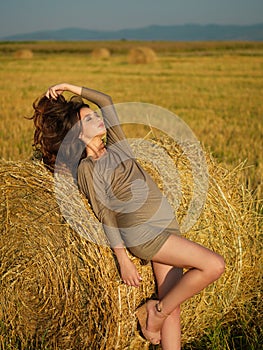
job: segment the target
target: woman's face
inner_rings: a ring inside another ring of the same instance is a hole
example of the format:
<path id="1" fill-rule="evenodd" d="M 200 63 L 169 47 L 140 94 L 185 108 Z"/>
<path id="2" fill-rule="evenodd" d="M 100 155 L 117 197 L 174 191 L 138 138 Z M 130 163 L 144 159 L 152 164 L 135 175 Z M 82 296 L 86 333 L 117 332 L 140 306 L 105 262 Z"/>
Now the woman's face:
<path id="1" fill-rule="evenodd" d="M 106 129 L 102 118 L 95 112 L 91 109 L 87 107 L 83 107 L 80 111 L 80 115 L 82 127 L 81 139 L 87 144 L 90 141 L 95 137 L 98 136 L 102 136 L 106 133 Z"/>

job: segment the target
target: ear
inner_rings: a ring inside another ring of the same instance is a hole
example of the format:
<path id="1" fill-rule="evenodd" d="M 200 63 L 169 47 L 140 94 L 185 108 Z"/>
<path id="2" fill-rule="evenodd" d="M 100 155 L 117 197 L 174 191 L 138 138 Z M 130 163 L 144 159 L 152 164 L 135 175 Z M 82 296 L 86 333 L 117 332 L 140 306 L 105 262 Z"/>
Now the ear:
<path id="1" fill-rule="evenodd" d="M 86 144 L 84 145 L 88 145 L 90 142 L 92 140 L 84 136 L 84 135 L 82 132 L 80 133 L 78 138 L 83 142 Z"/>

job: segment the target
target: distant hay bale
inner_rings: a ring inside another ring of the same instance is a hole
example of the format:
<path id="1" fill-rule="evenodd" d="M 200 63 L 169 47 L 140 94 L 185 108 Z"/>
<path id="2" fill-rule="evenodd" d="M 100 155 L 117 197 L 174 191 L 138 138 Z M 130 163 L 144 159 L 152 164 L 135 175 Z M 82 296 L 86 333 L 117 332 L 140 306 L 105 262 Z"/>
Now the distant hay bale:
<path id="1" fill-rule="evenodd" d="M 140 288 L 128 287 L 121 282 L 114 257 L 110 249 L 93 243 L 74 231 L 63 219 L 54 192 L 53 178 L 40 163 L 30 162 L 14 162 L 0 161 L 0 198 L 1 202 L 0 241 L 0 317 L 2 342 L 9 345 L 20 344 L 21 349 L 29 348 L 40 349 L 43 344 L 49 349 L 148 349 L 149 344 L 141 338 L 136 330 L 137 324 L 134 312 L 137 306 L 156 292 L 151 266 L 143 264 L 139 259 L 131 257 L 142 275 L 143 281 Z M 238 184 L 237 179 L 242 167 L 227 171 L 216 164 L 213 159 L 207 156 L 210 179 L 210 186 L 205 207 L 198 222 L 187 236 L 222 254 L 225 258 L 227 268 L 223 276 L 215 283 L 182 306 L 182 318 L 183 344 L 204 334 L 206 330 L 217 326 L 219 321 L 226 323 L 235 320 L 250 302 L 258 298 L 261 254 L 258 250 L 258 219 L 253 210 L 253 201 L 250 195 Z M 180 150 L 166 140 L 160 143 L 176 162 L 184 184 L 184 201 L 183 206 L 187 206 L 190 194 L 187 184 L 191 183 L 191 178 L 187 163 Z M 64 199 L 67 204 L 76 209 L 75 221 L 80 224 L 84 215 L 74 196 L 67 192 Z M 91 238 L 102 234 L 99 227 L 94 227 L 90 222 L 86 222 L 83 228 Z M 161 188 L 160 176 L 149 164 L 139 160 L 144 167 L 155 179 Z M 84 201 L 86 210 L 92 214 L 88 205 Z"/>
<path id="2" fill-rule="evenodd" d="M 23 50 L 18 50 L 14 53 L 14 57 L 17 58 L 25 59 L 29 59 L 33 58 L 33 52 L 31 50 L 25 49 L 21 49 Z"/>
<path id="3" fill-rule="evenodd" d="M 133 48 L 129 51 L 128 58 L 128 62 L 132 64 L 143 64 L 152 63 L 156 61 L 157 57 L 155 51 L 148 47 L 135 47 L 137 48 Z"/>
<path id="4" fill-rule="evenodd" d="M 95 59 L 106 60 L 110 58 L 111 54 L 110 50 L 109 50 L 106 48 L 97 48 L 92 51 L 91 56 Z"/>

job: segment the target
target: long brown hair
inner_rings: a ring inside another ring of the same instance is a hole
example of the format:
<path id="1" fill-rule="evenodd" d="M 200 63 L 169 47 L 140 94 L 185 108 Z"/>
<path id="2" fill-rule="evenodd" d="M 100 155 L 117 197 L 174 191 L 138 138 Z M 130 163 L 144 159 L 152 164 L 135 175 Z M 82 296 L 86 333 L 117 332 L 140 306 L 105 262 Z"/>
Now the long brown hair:
<path id="1" fill-rule="evenodd" d="M 63 95 L 59 95 L 57 99 L 49 99 L 45 95 L 33 102 L 34 114 L 30 119 L 33 119 L 35 127 L 33 147 L 34 146 L 35 151 L 41 154 L 44 163 L 48 169 L 54 172 L 57 156 L 59 151 L 62 152 L 62 158 L 67 159 L 66 164 L 71 171 L 86 154 L 84 143 L 78 137 L 80 133 L 81 129 L 80 117 L 79 113 L 81 108 L 89 106 L 83 102 L 81 98 L 77 96 L 73 96 L 68 102 Z M 71 130 L 75 131 L 71 135 L 70 140 L 64 141 L 66 136 Z M 62 150 L 60 148 L 63 142 Z"/>

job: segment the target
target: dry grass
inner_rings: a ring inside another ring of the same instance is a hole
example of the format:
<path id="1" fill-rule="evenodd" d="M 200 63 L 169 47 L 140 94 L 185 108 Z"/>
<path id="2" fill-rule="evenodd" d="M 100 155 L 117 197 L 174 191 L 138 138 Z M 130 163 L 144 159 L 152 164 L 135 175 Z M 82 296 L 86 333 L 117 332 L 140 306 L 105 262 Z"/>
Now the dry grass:
<path id="1" fill-rule="evenodd" d="M 150 295 L 153 290 L 150 267 L 139 267 L 145 280 L 149 280 L 140 291 L 125 287 L 120 281 L 113 256 L 110 250 L 90 243 L 73 232 L 62 219 L 53 192 L 53 179 L 41 166 L 31 163 L 1 163 L 1 204 L 1 235 L 0 239 L 1 263 L 1 302 L 0 317 L 2 324 L 2 342 L 17 344 L 20 340 L 22 348 L 40 349 L 42 341 L 52 349 L 104 349 L 124 349 L 130 336 L 133 335 L 135 326 L 134 309 L 139 303 L 143 295 Z M 140 348 L 142 341 L 138 336 L 133 341 Z M 126 323 L 127 318 L 131 321 Z"/>
<path id="2" fill-rule="evenodd" d="M 52 349 L 148 349 L 148 344 L 141 339 L 136 330 L 136 322 L 134 311 L 139 304 L 156 292 L 150 265 L 143 265 L 139 259 L 132 258 L 143 277 L 143 283 L 139 289 L 128 287 L 121 283 L 113 254 L 110 249 L 92 243 L 73 231 L 62 218 L 54 193 L 52 176 L 37 162 L 13 162 L 1 161 L 0 170 L 1 205 L 0 268 L 1 291 L 0 300 L 1 337 L 2 347 L 7 343 L 15 349 L 15 344 L 20 344 L 22 349 L 44 349 L 44 345 Z M 215 327 L 219 321 L 226 324 L 236 319 L 250 304 L 251 314 L 255 317 L 261 311 L 255 309 L 257 301 L 261 300 L 259 279 L 260 275 L 259 220 L 253 208 L 253 198 L 238 182 L 242 169 L 242 165 L 229 172 L 218 165 L 208 154 L 207 159 L 210 176 L 210 185 L 205 208 L 197 224 L 188 234 L 189 237 L 221 253 L 226 259 L 227 269 L 221 279 L 184 305 L 182 313 L 183 344 L 205 333 L 207 329 Z M 184 190 L 184 197 L 177 216 L 182 218 L 191 198 L 191 190 L 192 180 L 188 163 L 182 154 L 180 149 L 166 140 L 157 142 L 168 151 L 178 168 Z M 85 214 L 77 201 L 73 192 L 67 190 L 64 201 L 71 204 L 71 220 L 81 223 L 83 235 L 87 233 L 95 237 L 104 233 L 88 221 L 84 221 Z M 162 189 L 161 177 L 149 163 L 141 162 Z M 68 189 L 73 183 L 67 181 Z M 87 203 L 85 209 L 91 213 Z"/>
<path id="3" fill-rule="evenodd" d="M 137 47 L 133 48 L 129 51 L 128 58 L 128 62 L 131 64 L 146 64 L 155 62 L 157 58 L 156 54 L 151 48 L 141 46 L 143 47 Z"/>

